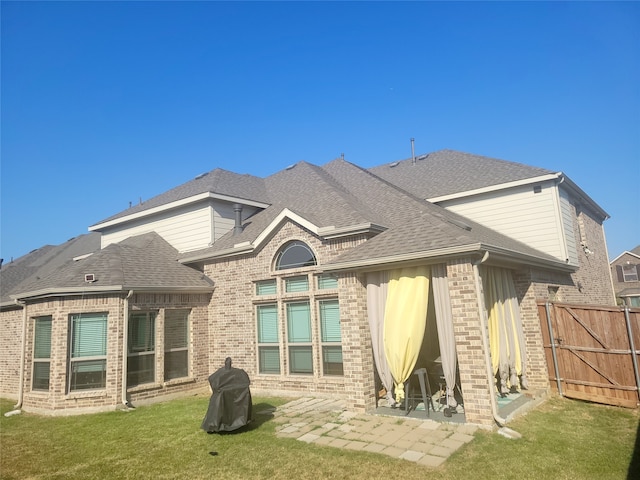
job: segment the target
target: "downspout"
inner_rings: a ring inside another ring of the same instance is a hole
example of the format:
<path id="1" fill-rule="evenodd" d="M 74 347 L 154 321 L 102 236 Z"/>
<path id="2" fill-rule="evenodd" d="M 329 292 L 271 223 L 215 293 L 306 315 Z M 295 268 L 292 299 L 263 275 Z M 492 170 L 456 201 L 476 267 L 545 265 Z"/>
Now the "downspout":
<path id="1" fill-rule="evenodd" d="M 23 311 L 22 340 L 20 362 L 18 400 L 12 412 L 7 412 L 4 416 L 9 416 L 13 414 L 19 413 L 23 402 L 24 388 L 24 372 L 25 368 L 26 346 L 27 315 L 26 301 L 21 301 L 15 298 L 15 303 L 22 306 Z"/>
<path id="2" fill-rule="evenodd" d="M 122 376 L 121 380 L 122 384 L 121 399 L 123 405 L 128 408 L 131 406 L 127 399 L 127 369 L 128 347 L 128 322 L 129 300 L 133 294 L 133 290 L 129 290 L 128 294 L 124 299 L 123 314 L 124 312 L 123 329 L 123 349 L 122 353 L 123 357 L 122 364 Z"/>
<path id="3" fill-rule="evenodd" d="M 493 370 L 490 355 L 490 351 L 487 338 L 488 333 L 488 329 L 485 316 L 486 311 L 481 293 L 481 281 L 478 266 L 486 261 L 490 254 L 486 250 L 483 256 L 480 260 L 472 263 L 474 274 L 477 299 L 482 331 L 481 337 L 485 355 L 486 365 L 489 382 L 489 391 L 492 414 L 495 422 L 502 428 L 506 423 L 506 420 L 498 415 L 496 396 L 491 381 L 493 377 Z"/>

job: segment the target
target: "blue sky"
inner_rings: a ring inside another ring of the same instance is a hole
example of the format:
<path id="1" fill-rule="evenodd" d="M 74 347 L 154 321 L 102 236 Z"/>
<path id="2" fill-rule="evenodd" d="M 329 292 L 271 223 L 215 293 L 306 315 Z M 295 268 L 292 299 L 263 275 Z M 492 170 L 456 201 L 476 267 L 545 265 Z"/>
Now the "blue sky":
<path id="1" fill-rule="evenodd" d="M 366 168 L 409 157 L 412 136 L 417 155 L 446 148 L 519 162 L 565 173 L 612 216 L 605 224 L 610 259 L 640 243 L 640 3 L 632 2 L 350 2 L 1 2 L 1 157 L 0 254 L 7 262 L 45 244 L 58 244 L 82 233 L 92 224 L 215 168 L 265 177 L 302 159 L 320 166 L 344 153 L 345 159 Z"/>

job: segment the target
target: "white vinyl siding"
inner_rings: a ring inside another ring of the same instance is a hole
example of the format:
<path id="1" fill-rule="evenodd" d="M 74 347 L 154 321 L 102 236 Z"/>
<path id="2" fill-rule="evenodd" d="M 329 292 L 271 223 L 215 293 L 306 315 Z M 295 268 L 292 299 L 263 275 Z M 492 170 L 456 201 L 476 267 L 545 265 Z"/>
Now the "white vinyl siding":
<path id="1" fill-rule="evenodd" d="M 203 201 L 201 202 L 161 212 L 118 225 L 101 229 L 101 249 L 112 243 L 117 243 L 129 237 L 154 231 L 180 252 L 186 252 L 206 248 L 235 227 L 235 215 L 232 204 L 219 201 Z M 246 219 L 256 211 L 255 207 L 243 206 L 242 218 Z"/>
<path id="2" fill-rule="evenodd" d="M 566 257 L 565 248 L 563 244 L 563 235 L 557 198 L 557 187 L 550 182 L 543 183 L 540 193 L 534 193 L 534 185 L 529 185 L 517 187 L 507 190 L 487 193 L 475 196 L 439 202 L 439 205 L 522 242 L 530 246 L 564 261 Z"/>
<path id="3" fill-rule="evenodd" d="M 574 209 L 571 204 L 567 193 L 560 188 L 559 193 L 560 207 L 562 222 L 563 233 L 566 249 L 566 257 L 569 261 L 569 265 L 578 265 L 578 256 L 577 243 L 574 225 L 575 215 Z"/>
<path id="4" fill-rule="evenodd" d="M 211 206 L 204 204 L 197 204 L 159 213 L 151 217 L 141 218 L 125 224 L 103 229 L 101 238 L 102 248 L 112 243 L 117 243 L 129 237 L 154 231 L 180 252 L 195 250 L 207 247 L 211 241 Z"/>

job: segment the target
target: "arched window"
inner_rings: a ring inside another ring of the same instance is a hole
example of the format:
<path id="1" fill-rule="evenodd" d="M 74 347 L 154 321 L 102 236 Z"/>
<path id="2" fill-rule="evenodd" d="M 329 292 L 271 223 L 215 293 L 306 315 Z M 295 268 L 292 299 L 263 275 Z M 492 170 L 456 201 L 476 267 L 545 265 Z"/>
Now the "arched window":
<path id="1" fill-rule="evenodd" d="M 316 258 L 310 248 L 304 243 L 300 241 L 291 241 L 284 245 L 279 252 L 277 256 L 275 266 L 276 270 L 281 270 L 304 267 L 309 266 L 313 266 L 317 264 Z"/>

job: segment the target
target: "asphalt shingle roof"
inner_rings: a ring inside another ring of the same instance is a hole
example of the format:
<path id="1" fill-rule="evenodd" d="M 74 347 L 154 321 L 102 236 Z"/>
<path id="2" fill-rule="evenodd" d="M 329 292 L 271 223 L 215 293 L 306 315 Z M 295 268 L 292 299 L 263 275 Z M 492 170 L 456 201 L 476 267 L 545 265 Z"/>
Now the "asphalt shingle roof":
<path id="1" fill-rule="evenodd" d="M 236 244 L 254 241 L 285 207 L 295 212 L 318 227 L 341 227 L 370 223 L 382 226 L 387 230 L 341 256 L 332 263 L 353 262 L 460 246 L 486 245 L 551 262 L 558 262 L 554 258 L 513 239 L 422 199 L 377 176 L 372 172 L 340 159 L 319 167 L 302 162 L 266 179 L 267 193 L 275 201 L 271 206 L 248 219 L 241 234 L 235 236 L 231 231 L 208 249 L 186 254 L 181 258 L 203 258 L 230 249 Z"/>
<path id="2" fill-rule="evenodd" d="M 58 268 L 38 271 L 14 289 L 13 294 L 24 295 L 36 292 L 58 291 L 62 290 L 77 291 L 89 286 L 93 289 L 104 288 L 108 290 L 148 289 L 169 290 L 204 290 L 211 289 L 213 285 L 210 279 L 200 272 L 177 262 L 178 252 L 155 232 L 132 237 L 115 244 L 111 244 L 87 257 L 77 260 L 69 260 Z M 96 281 L 89 284 L 85 281 L 85 274 L 94 274 Z"/>
<path id="3" fill-rule="evenodd" d="M 411 158 L 370 168 L 370 172 L 411 193 L 425 199 L 463 192 L 555 173 L 550 170 L 483 156 L 449 150 L 441 150 L 429 154 L 416 156 L 415 164 Z"/>
<path id="4" fill-rule="evenodd" d="M 31 277 L 38 276 L 45 276 L 56 270 L 76 257 L 100 250 L 100 233 L 90 233 L 75 237 L 58 246 L 47 245 L 33 251 L 7 264 L 3 264 L 0 273 L 0 304 L 13 303 L 10 295 L 18 290 L 21 284 Z"/>
<path id="5" fill-rule="evenodd" d="M 193 179 L 141 203 L 124 210 L 97 223 L 98 224 L 106 222 L 185 199 L 201 194 L 209 192 L 227 196 L 265 203 L 269 203 L 263 179 L 247 174 L 239 174 L 218 168 L 206 173 L 199 175 Z"/>

